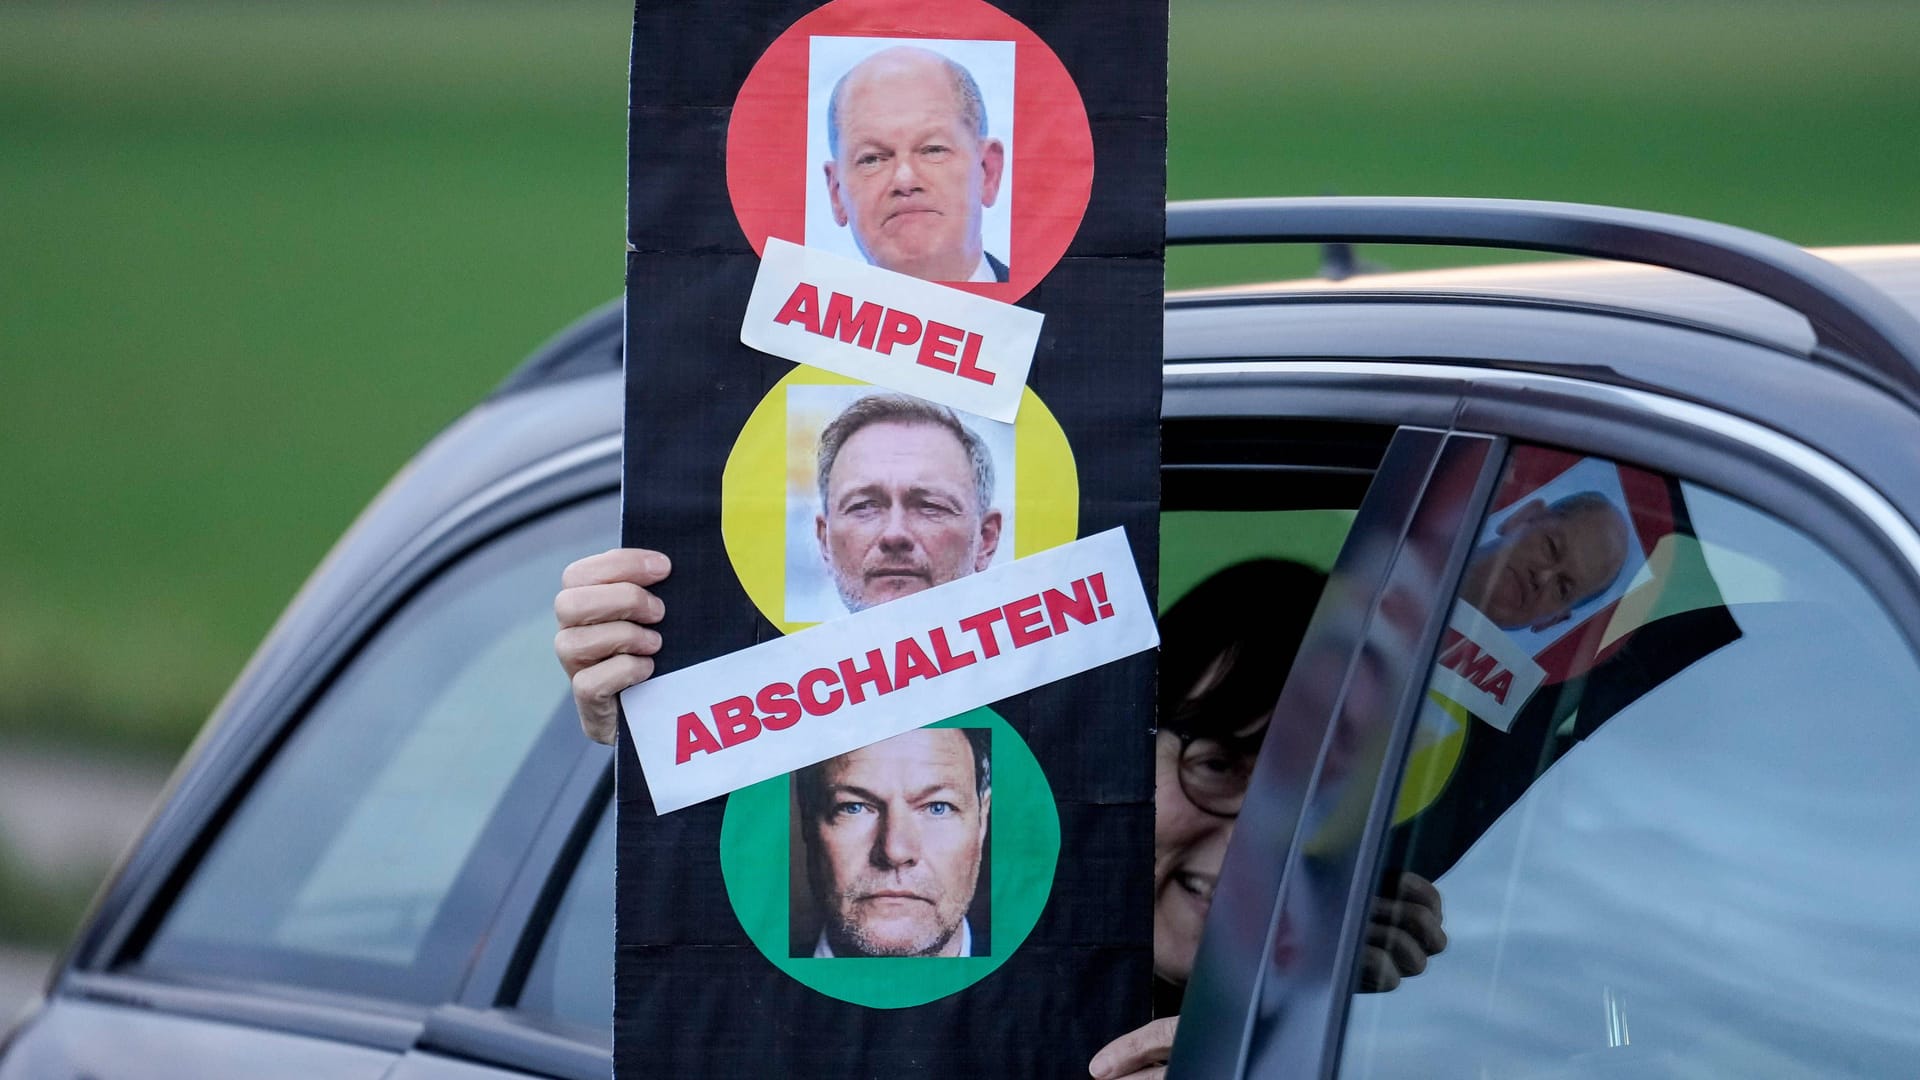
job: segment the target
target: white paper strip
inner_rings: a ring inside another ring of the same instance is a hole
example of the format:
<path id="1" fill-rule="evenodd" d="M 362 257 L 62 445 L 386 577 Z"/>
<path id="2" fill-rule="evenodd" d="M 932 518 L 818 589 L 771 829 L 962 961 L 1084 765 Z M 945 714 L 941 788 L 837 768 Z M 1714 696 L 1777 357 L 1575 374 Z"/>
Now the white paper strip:
<path id="1" fill-rule="evenodd" d="M 1155 623 L 1122 529 L 1114 529 L 642 683 L 621 694 L 627 722 L 657 812 L 666 813 L 1154 647 L 1158 642 Z"/>
<path id="2" fill-rule="evenodd" d="M 1466 708 L 1472 714 L 1505 733 L 1510 728 L 1520 708 L 1545 680 L 1545 672 L 1517 641 L 1471 605 L 1459 600 L 1450 614 L 1449 623 L 1444 633 L 1429 689 Z"/>
<path id="3" fill-rule="evenodd" d="M 1039 313 L 778 239 L 768 239 L 740 333 L 741 342 L 753 348 L 1007 423 L 1015 419 L 1044 318 Z"/>

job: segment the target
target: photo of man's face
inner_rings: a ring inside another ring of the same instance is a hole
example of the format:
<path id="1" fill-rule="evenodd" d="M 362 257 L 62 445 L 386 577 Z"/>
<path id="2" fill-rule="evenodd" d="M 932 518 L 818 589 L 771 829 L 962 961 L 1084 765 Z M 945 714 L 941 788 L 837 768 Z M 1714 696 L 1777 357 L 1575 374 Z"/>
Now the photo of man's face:
<path id="1" fill-rule="evenodd" d="M 1503 630 L 1543 630 L 1566 620 L 1574 608 L 1607 589 L 1618 578 L 1628 557 L 1629 531 L 1625 517 L 1604 496 L 1588 491 L 1549 503 L 1534 498 L 1500 523 L 1491 538 L 1474 551 L 1465 570 L 1460 596 Z"/>
<path id="2" fill-rule="evenodd" d="M 1009 154 L 1012 45 L 1007 42 L 894 42 L 815 38 L 814 61 L 822 67 L 809 75 L 822 137 L 810 143 L 819 155 L 810 167 L 831 220 L 809 218 L 808 245 L 826 243 L 831 232 L 844 232 L 859 256 L 872 265 L 930 281 L 1006 281 L 1009 252 L 1004 199 L 1010 196 Z M 990 224 L 987 218 L 996 206 L 1002 207 Z"/>
<path id="3" fill-rule="evenodd" d="M 822 922 L 816 942 L 796 941 L 797 949 L 811 945 L 815 956 L 922 957 L 981 955 L 967 918 L 979 882 L 991 808 L 988 732 L 961 728 L 929 728 L 903 734 L 794 773 L 808 882 Z"/>
<path id="4" fill-rule="evenodd" d="M 902 395 L 869 394 L 848 404 L 820 431 L 814 469 L 818 502 L 811 529 L 817 557 L 846 611 L 858 611 L 986 569 L 999 551 L 1006 516 L 992 504 L 996 496 L 994 459 L 984 440 L 948 409 Z"/>
<path id="5" fill-rule="evenodd" d="M 837 588 L 850 610 L 860 610 L 982 570 L 991 562 L 998 540 L 998 514 L 979 506 L 971 464 L 960 442 L 942 427 L 925 424 L 878 422 L 861 429 L 845 442 L 825 483 L 824 509 L 816 524 L 818 539 Z"/>

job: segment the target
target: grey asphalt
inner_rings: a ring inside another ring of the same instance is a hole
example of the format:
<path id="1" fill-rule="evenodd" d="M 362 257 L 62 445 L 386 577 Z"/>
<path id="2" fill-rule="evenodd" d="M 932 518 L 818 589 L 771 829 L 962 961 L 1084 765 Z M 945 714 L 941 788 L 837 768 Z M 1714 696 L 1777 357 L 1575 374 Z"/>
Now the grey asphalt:
<path id="1" fill-rule="evenodd" d="M 163 768 L 149 764 L 99 759 L 67 751 L 0 745 L 0 841 L 17 867 L 46 882 L 90 888 L 98 884 L 142 828 L 168 776 Z M 39 993 L 45 973 L 55 958 L 51 954 L 6 942 L 0 925 L 0 1030 L 5 1030 L 17 1013 Z"/>

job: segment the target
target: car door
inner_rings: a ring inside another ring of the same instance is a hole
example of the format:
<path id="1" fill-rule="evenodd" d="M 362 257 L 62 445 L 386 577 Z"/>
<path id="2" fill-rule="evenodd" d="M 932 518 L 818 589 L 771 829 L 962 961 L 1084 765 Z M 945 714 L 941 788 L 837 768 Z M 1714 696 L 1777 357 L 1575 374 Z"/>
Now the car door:
<path id="1" fill-rule="evenodd" d="M 1347 602 L 1323 601 L 1277 709 L 1211 916 L 1170 1073 L 1177 1076 L 1509 1077 L 1878 1076 L 1902 1074 L 1920 1055 L 1920 1001 L 1895 970 L 1920 942 L 1899 898 L 1920 895 L 1920 860 L 1908 837 L 1920 805 L 1906 776 L 1920 743 L 1910 704 L 1920 684 L 1916 534 L 1905 516 L 1847 466 L 1785 433 L 1694 402 L 1552 375 L 1434 364 L 1399 374 L 1460 397 L 1458 414 L 1428 440 L 1426 478 L 1405 477 L 1406 498 L 1388 501 L 1385 465 L 1334 572 L 1353 579 Z M 1430 879 L 1440 891 L 1447 948 L 1386 993 L 1357 993 L 1380 902 L 1404 873 Z M 1613 577 L 1533 568 L 1565 600 L 1525 602 L 1514 552 L 1540 519 L 1587 538 L 1585 555 Z M 1285 365 L 1235 365 L 1241 383 L 1288 381 Z"/>

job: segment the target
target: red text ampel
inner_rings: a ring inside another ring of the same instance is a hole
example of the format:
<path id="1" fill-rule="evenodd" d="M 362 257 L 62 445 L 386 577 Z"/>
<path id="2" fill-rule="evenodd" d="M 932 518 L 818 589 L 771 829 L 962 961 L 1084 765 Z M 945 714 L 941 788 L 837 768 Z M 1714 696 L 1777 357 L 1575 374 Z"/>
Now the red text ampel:
<path id="1" fill-rule="evenodd" d="M 996 380 L 996 373 L 979 366 L 978 359 L 984 339 L 982 335 L 874 302 L 855 303 L 849 295 L 831 291 L 823 305 L 816 285 L 801 281 L 772 321 L 778 325 L 795 325 L 807 332 L 890 356 L 897 347 L 918 345 L 914 363 L 990 385 Z"/>

